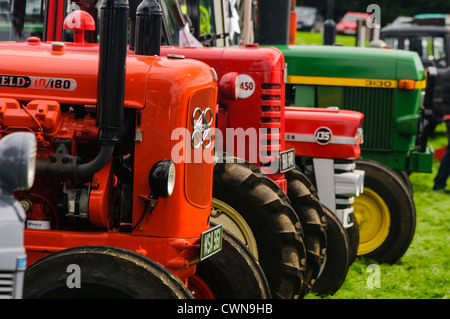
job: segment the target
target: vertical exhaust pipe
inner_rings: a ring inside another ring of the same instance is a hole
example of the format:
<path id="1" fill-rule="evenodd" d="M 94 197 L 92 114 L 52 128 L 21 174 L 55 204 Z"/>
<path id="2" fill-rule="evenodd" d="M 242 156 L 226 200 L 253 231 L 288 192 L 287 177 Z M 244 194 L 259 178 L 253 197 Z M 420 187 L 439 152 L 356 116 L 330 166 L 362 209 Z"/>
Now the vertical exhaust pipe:
<path id="1" fill-rule="evenodd" d="M 99 58 L 97 92 L 97 125 L 100 129 L 99 141 L 102 145 L 97 157 L 90 162 L 76 166 L 76 176 L 89 176 L 102 169 L 110 160 L 113 154 L 114 148 L 119 139 L 120 130 L 123 126 L 124 108 L 125 80 L 125 69 L 127 50 L 127 34 L 128 12 L 129 7 L 128 0 L 103 0 L 101 4 L 101 15 L 99 49 Z"/>
<path id="2" fill-rule="evenodd" d="M 334 0 L 328 0 L 327 14 L 327 18 L 324 23 L 323 44 L 324 45 L 332 45 L 335 43 L 336 31 L 336 25 L 333 19 L 334 4 Z"/>
<path id="3" fill-rule="evenodd" d="M 160 56 L 162 24 L 162 15 L 163 17 L 162 9 L 157 0 L 143 0 L 139 5 L 136 10 L 135 43 L 135 55 L 148 55 L 152 56 L 155 55 Z"/>
<path id="4" fill-rule="evenodd" d="M 256 42 L 263 45 L 289 45 L 289 21 L 291 0 L 274 1 L 272 0 L 258 0 L 258 20 L 256 28 Z"/>
<path id="5" fill-rule="evenodd" d="M 101 129 L 100 140 L 101 144 L 109 144 L 117 142 L 119 132 L 123 125 L 125 84 L 125 64 L 127 52 L 127 42 L 128 8 L 129 10 L 128 0 L 103 0 L 101 4 L 101 17 L 100 30 L 99 53 L 98 83 L 97 90 L 97 126 Z"/>
<path id="6" fill-rule="evenodd" d="M 89 176 L 101 170 L 111 160 L 115 146 L 119 139 L 121 130 L 123 126 L 125 82 L 125 67 L 127 51 L 127 34 L 128 0 L 103 0 L 101 6 L 101 14 L 97 95 L 97 125 L 100 129 L 99 141 L 101 145 L 99 153 L 92 161 L 81 164 L 76 163 L 77 158 L 67 154 L 67 158 L 76 165 L 62 165 L 67 163 L 58 160 L 55 164 L 48 158 L 37 158 L 36 167 L 36 175 L 68 177 L 75 180 L 79 177 Z"/>

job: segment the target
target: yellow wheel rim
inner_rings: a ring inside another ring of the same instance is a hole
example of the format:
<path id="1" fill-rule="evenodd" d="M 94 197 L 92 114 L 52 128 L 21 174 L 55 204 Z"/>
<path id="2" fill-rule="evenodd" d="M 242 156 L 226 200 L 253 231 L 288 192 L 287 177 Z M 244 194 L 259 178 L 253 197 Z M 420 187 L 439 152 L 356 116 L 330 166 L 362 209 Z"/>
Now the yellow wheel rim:
<path id="1" fill-rule="evenodd" d="M 244 243 L 253 255 L 258 259 L 258 254 L 256 240 L 251 229 L 243 217 L 233 208 L 224 202 L 213 197 L 212 201 L 211 218 L 211 222 L 218 224 L 222 224 L 224 228 L 231 232 L 235 236 Z"/>
<path id="2" fill-rule="evenodd" d="M 364 255 L 369 253 L 380 247 L 387 237 L 389 233 L 390 223 L 390 212 L 388 207 L 384 200 L 374 191 L 368 188 L 364 188 L 364 192 L 356 198 L 353 205 L 354 209 L 354 214 L 359 228 L 360 242 L 357 253 L 359 255 Z"/>

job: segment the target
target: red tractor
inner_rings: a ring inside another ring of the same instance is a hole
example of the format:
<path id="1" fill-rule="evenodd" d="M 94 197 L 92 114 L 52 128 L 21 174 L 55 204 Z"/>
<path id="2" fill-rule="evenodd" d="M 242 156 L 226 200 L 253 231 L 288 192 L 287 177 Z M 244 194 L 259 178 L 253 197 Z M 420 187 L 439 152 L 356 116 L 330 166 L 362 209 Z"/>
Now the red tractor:
<path id="1" fill-rule="evenodd" d="M 99 8 L 99 44 L 94 52 L 69 51 L 61 42 L 50 42 L 41 46 L 40 38 L 32 37 L 25 43 L 8 42 L 0 44 L 0 139 L 14 132 L 31 132 L 36 136 L 37 150 L 35 181 L 32 189 L 14 192 L 15 198 L 22 204 L 26 217 L 24 240 L 28 264 L 25 276 L 24 298 L 123 298 L 127 297 L 142 298 L 270 298 L 271 294 L 265 275 L 252 254 L 221 225 L 214 225 L 210 222 L 213 168 L 213 148 L 202 139 L 202 160 L 198 161 L 193 146 L 199 138 L 214 128 L 217 102 L 217 73 L 203 62 L 172 56 L 127 55 L 128 1 L 103 0 Z M 298 251 L 304 249 L 298 221 L 289 202 L 268 186 L 265 195 L 279 204 L 279 210 L 293 219 L 287 221 L 284 229 L 292 232 L 288 240 L 293 246 L 291 258 L 299 270 L 301 260 Z M 27 1 L 14 1 L 11 35 L 25 35 L 27 28 Z M 184 153 L 182 160 L 171 157 L 177 142 L 172 137 L 172 131 L 184 128 Z M 63 25 L 57 10 L 61 2 L 49 0 L 39 9 L 46 8 L 54 27 Z M 139 21 L 157 31 L 162 20 L 144 17 Z M 50 24 L 46 24 L 43 37 L 52 37 Z M 159 47 L 159 39 L 143 46 Z"/>

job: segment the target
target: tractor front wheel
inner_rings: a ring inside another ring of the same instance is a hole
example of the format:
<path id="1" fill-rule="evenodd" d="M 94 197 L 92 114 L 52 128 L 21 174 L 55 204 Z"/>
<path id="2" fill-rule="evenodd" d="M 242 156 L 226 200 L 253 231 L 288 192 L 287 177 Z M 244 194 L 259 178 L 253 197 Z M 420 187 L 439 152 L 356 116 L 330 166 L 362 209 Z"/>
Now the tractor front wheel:
<path id="1" fill-rule="evenodd" d="M 268 283 L 264 273 L 253 254 L 237 239 L 227 230 L 223 228 L 223 239 L 221 251 L 202 261 L 197 266 L 195 276 L 189 279 L 188 286 L 195 298 L 200 299 L 270 299 L 271 295 Z"/>
<path id="2" fill-rule="evenodd" d="M 373 259 L 381 263 L 394 264 L 402 257 L 408 248 L 411 242 L 415 231 L 416 219 L 416 215 L 415 206 L 410 192 L 403 182 L 393 170 L 377 162 L 366 160 L 356 160 L 357 168 L 365 171 L 364 192 L 354 200 L 354 211 L 360 232 L 360 244 L 358 248 L 358 255 Z"/>
<path id="3" fill-rule="evenodd" d="M 193 299 L 192 294 L 184 284 L 168 270 L 156 262 L 138 253 L 122 248 L 106 246 L 81 246 L 63 250 L 44 257 L 32 265 L 26 270 L 24 284 L 24 299 L 142 299 Z M 80 276 L 79 281 L 73 276 L 77 276 L 77 271 Z"/>
<path id="4" fill-rule="evenodd" d="M 233 157 L 226 156 L 214 164 L 213 189 L 213 197 L 211 217 L 211 221 L 217 224 L 221 224 L 235 236 L 242 241 L 257 258 L 268 280 L 272 296 L 276 298 L 289 299 L 298 297 L 303 283 L 303 274 L 305 267 L 306 255 L 301 224 L 287 197 L 281 189 L 256 166 Z"/>
<path id="5" fill-rule="evenodd" d="M 303 288 L 300 297 L 302 297 L 308 293 L 316 280 L 323 262 L 327 247 L 326 220 L 322 206 L 317 198 L 314 194 L 315 190 L 312 184 L 309 180 L 297 167 L 285 173 L 287 184 L 287 193 L 292 205 L 296 212 L 302 225 L 304 233 L 304 240 L 307 254 Z"/>
<path id="6" fill-rule="evenodd" d="M 356 218 L 354 213 L 353 213 L 349 215 L 349 222 L 351 226 L 345 229 L 347 233 L 349 239 L 350 245 L 350 266 L 355 261 L 357 257 L 357 253 L 359 246 L 360 241 L 359 234 L 359 229 Z"/>
<path id="7" fill-rule="evenodd" d="M 337 292 L 344 282 L 347 275 L 351 260 L 351 250 L 349 238 L 347 233 L 339 220 L 331 211 L 324 207 L 327 229 L 327 235 L 328 243 L 324 262 L 317 279 L 312 288 L 312 292 L 322 296 L 332 295 Z"/>

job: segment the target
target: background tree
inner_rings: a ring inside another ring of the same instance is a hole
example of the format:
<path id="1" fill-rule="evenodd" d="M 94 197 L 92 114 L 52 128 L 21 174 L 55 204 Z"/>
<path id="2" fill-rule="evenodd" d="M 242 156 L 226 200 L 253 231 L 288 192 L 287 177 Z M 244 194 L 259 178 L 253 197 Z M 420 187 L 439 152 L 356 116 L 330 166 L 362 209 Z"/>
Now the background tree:
<path id="1" fill-rule="evenodd" d="M 341 17 L 348 11 L 365 12 L 369 4 L 378 4 L 381 9 L 381 22 L 382 26 L 392 22 L 397 16 L 412 16 L 421 13 L 441 13 L 450 14 L 450 1 L 446 0 L 334 0 L 334 15 L 333 15 L 335 22 L 338 22 Z M 322 15 L 326 18 L 328 0 L 297 0 L 297 6 L 310 6 L 319 8 Z"/>

